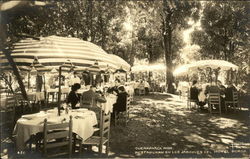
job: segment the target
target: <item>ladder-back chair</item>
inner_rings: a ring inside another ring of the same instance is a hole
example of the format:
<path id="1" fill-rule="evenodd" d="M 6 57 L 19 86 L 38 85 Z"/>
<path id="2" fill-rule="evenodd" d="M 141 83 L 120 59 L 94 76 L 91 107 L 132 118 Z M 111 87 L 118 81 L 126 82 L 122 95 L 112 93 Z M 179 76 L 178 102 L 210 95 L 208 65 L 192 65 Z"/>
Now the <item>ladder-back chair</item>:
<path id="1" fill-rule="evenodd" d="M 233 96 L 232 100 L 226 100 L 225 103 L 225 109 L 227 113 L 228 107 L 229 106 L 233 107 L 234 111 L 236 111 L 237 106 L 240 110 L 238 99 L 238 92 L 237 91 L 233 91 L 232 94 L 232 98 Z"/>
<path id="2" fill-rule="evenodd" d="M 130 96 L 128 94 L 126 102 L 126 110 L 124 112 L 116 113 L 118 112 L 113 112 L 114 114 L 114 123 L 116 126 L 118 122 L 123 121 L 124 121 L 124 122 L 126 126 L 129 120 L 130 108 L 132 100 Z"/>
<path id="3" fill-rule="evenodd" d="M 46 118 L 44 121 L 44 128 L 43 149 L 43 153 L 45 157 L 52 157 L 66 155 L 68 154 L 70 158 L 71 157 L 72 151 L 72 116 L 70 116 L 70 118 L 69 122 L 53 124 L 49 124 Z"/>
<path id="4" fill-rule="evenodd" d="M 208 101 L 209 111 L 211 114 L 214 113 L 219 113 L 221 116 L 221 104 L 220 93 L 209 93 Z M 218 107 L 218 111 L 216 111 L 212 108 L 214 107 Z"/>
<path id="5" fill-rule="evenodd" d="M 103 145 L 106 145 L 106 155 L 108 155 L 109 151 L 109 147 L 110 129 L 110 113 L 106 114 L 105 114 L 103 110 L 102 112 L 100 128 L 100 132 L 99 135 L 94 135 L 87 139 L 88 140 L 83 141 L 81 145 L 80 146 L 80 154 L 82 151 L 82 147 L 83 145 L 92 146 L 98 146 L 99 156 L 101 156 L 103 148 Z"/>
<path id="6" fill-rule="evenodd" d="M 191 99 L 191 95 L 190 91 L 191 91 L 190 88 L 187 92 L 187 109 L 192 109 L 194 106 L 194 108 L 198 108 L 198 105 L 196 104 L 197 102 L 197 100 Z"/>

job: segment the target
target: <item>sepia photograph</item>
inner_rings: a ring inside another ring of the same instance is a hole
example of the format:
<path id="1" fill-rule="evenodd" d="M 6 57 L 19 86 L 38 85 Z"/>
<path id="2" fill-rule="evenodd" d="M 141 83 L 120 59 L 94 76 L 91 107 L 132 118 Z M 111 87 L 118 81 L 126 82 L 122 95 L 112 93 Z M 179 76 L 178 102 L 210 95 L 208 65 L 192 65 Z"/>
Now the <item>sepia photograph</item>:
<path id="1" fill-rule="evenodd" d="M 246 0 L 0 0 L 0 136 L 1 140 L 0 149 L 0 158 L 5 159 L 76 158 L 112 158 L 116 159 L 133 158 L 250 158 L 250 19 L 250 1 Z"/>

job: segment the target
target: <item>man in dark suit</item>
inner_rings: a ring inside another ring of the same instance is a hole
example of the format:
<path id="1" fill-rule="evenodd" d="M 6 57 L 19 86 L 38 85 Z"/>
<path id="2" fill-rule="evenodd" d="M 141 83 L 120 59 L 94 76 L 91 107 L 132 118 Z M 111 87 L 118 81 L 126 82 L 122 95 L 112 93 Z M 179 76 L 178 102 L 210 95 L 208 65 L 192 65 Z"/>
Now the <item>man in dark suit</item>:
<path id="1" fill-rule="evenodd" d="M 81 102 L 81 107 L 89 108 L 90 109 L 95 111 L 97 108 L 97 102 L 104 103 L 106 102 L 106 100 L 103 95 L 102 97 L 100 94 L 96 93 L 96 87 L 95 85 L 91 85 L 89 90 L 82 93 Z"/>

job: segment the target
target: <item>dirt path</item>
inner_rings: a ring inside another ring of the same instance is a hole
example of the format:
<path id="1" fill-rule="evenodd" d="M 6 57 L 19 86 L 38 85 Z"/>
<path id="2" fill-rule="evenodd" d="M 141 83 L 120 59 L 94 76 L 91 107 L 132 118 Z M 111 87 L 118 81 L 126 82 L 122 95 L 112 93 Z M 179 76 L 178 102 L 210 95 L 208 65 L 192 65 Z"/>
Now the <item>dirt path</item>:
<path id="1" fill-rule="evenodd" d="M 240 112 L 224 114 L 221 116 L 215 114 L 211 115 L 206 111 L 198 112 L 195 110 L 191 111 L 186 109 L 186 101 L 181 99 L 177 96 L 163 94 L 159 95 L 153 95 L 141 97 L 136 97 L 131 110 L 131 119 L 127 127 L 121 126 L 111 127 L 111 157 L 119 156 L 122 157 L 247 157 L 249 154 L 250 143 L 249 124 L 249 114 L 248 109 L 244 108 Z M 238 149 L 240 144 L 242 149 Z M 232 144 L 234 144 L 233 150 L 232 148 Z"/>

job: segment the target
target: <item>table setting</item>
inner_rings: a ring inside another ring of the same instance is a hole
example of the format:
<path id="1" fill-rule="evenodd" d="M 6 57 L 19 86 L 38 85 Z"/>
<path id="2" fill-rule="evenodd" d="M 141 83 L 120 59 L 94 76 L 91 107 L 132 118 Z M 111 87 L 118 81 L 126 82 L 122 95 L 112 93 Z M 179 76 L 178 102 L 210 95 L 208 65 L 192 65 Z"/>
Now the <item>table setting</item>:
<path id="1" fill-rule="evenodd" d="M 45 111 L 40 111 L 39 113 L 24 115 L 18 120 L 13 131 L 13 133 L 16 137 L 16 146 L 18 151 L 22 151 L 25 150 L 26 143 L 30 138 L 31 136 L 43 131 L 44 121 L 44 119 L 47 119 L 48 124 L 55 124 L 59 123 L 68 122 L 70 118 L 71 115 L 72 117 L 72 131 L 80 137 L 81 137 L 83 141 L 92 136 L 94 132 L 94 127 L 97 123 L 97 120 L 95 112 L 82 108 L 81 109 L 73 110 L 69 110 L 67 114 L 63 109 L 60 116 L 57 115 L 57 109 L 52 109 Z"/>

